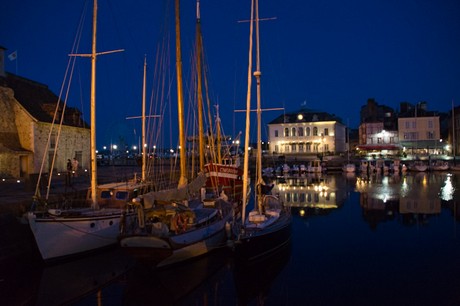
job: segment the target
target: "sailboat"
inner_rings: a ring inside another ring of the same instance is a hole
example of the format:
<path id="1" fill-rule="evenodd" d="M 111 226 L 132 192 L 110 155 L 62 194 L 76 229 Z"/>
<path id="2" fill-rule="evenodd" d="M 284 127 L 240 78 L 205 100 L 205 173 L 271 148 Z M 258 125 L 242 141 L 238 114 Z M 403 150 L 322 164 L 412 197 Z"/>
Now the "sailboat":
<path id="1" fill-rule="evenodd" d="M 136 196 L 141 192 L 142 186 L 139 182 L 123 183 L 114 183 L 98 186 L 97 181 L 96 135 L 96 119 L 95 115 L 96 101 L 95 91 L 96 87 L 96 59 L 98 55 L 122 51 L 118 50 L 97 53 L 96 45 L 97 0 L 94 0 L 93 8 L 92 54 L 87 55 L 73 55 L 91 57 L 91 141 L 91 187 L 89 194 L 91 206 L 82 208 L 66 208 L 65 203 L 59 203 L 57 208 L 50 208 L 47 202 L 43 209 L 38 210 L 39 198 L 38 186 L 34 199 L 33 210 L 27 213 L 27 219 L 42 257 L 46 261 L 52 261 L 63 258 L 93 251 L 110 246 L 116 245 L 120 227 L 120 223 L 122 219 L 128 220 L 134 216 L 134 212 L 128 210 L 126 203 L 130 197 Z"/>
<path id="2" fill-rule="evenodd" d="M 249 155 L 248 157 L 250 122 L 251 100 L 252 70 L 252 51 L 254 24 L 256 25 L 256 54 L 257 66 L 254 74 L 257 84 L 257 145 L 255 191 L 255 200 L 254 209 L 246 217 L 246 206 L 243 205 L 242 218 L 233 228 L 235 237 L 234 248 L 235 254 L 238 259 L 245 261 L 250 261 L 262 258 L 267 255 L 272 253 L 290 243 L 292 217 L 289 208 L 283 205 L 282 201 L 277 197 L 273 195 L 263 193 L 265 183 L 262 177 L 261 128 L 261 99 L 260 80 L 261 74 L 260 70 L 259 25 L 258 0 L 251 0 L 251 6 L 249 56 L 248 73 L 248 86 L 246 112 L 245 152 L 244 159 L 244 172 L 243 179 L 246 183 L 248 179 L 248 173 Z M 243 204 L 246 200 L 246 191 L 247 185 L 243 183 Z"/>
<path id="3" fill-rule="evenodd" d="M 181 58 L 179 0 L 175 0 L 176 42 L 176 57 L 178 108 L 179 140 L 180 146 L 180 178 L 177 188 L 146 193 L 136 202 L 138 215 L 134 223 L 127 224 L 119 238 L 121 248 L 139 260 L 155 268 L 165 267 L 198 257 L 218 248 L 226 245 L 227 231 L 233 216 L 233 206 L 224 196 L 206 201 L 202 194 L 202 189 L 205 183 L 206 178 L 203 173 L 188 185 L 187 180 L 185 134 L 183 112 L 184 107 L 182 89 L 182 62 Z M 197 2 L 197 10 L 199 19 L 199 2 Z"/>

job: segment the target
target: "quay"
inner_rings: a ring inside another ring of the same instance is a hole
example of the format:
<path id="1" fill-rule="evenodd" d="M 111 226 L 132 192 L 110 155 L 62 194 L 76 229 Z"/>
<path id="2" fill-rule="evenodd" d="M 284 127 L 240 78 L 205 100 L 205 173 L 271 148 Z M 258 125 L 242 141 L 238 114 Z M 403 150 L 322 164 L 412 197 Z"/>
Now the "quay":
<path id="1" fill-rule="evenodd" d="M 11 214 L 17 217 L 28 211 L 31 206 L 36 187 L 36 179 L 32 179 L 27 181 L 12 179 L 0 180 L 0 214 Z M 90 185 L 90 174 L 82 170 L 76 176 L 71 178 L 71 186 L 66 186 L 65 181 L 65 173 L 58 175 L 54 175 L 50 188 L 49 195 L 50 200 L 55 199 L 65 194 L 69 195 L 86 193 Z M 133 165 L 108 166 L 98 167 L 98 184 L 121 181 L 127 181 L 133 179 L 134 175 L 141 177 L 141 167 Z M 44 196 L 46 191 L 47 176 L 42 179 L 41 195 Z"/>
<path id="2" fill-rule="evenodd" d="M 8 213 L 16 216 L 20 216 L 29 210 L 35 191 L 37 179 L 31 179 L 27 181 L 10 178 L 0 181 L 0 214 Z M 65 173 L 60 175 L 54 174 L 49 193 L 50 200 L 55 199 L 60 196 L 66 194 L 68 195 L 86 193 L 90 185 L 90 180 L 89 173 L 81 169 L 77 176 L 72 178 L 72 186 L 66 186 L 65 181 Z M 127 181 L 133 179 L 135 175 L 139 178 L 141 177 L 141 167 L 136 164 L 124 164 L 122 165 L 108 165 L 98 167 L 98 183 L 101 184 L 115 182 Z M 286 156 L 281 159 L 279 156 L 265 155 L 263 158 L 262 167 L 273 167 L 280 164 L 286 163 L 290 165 L 305 163 L 312 158 L 301 156 Z M 328 171 L 341 171 L 341 166 L 345 160 L 340 157 L 329 157 L 324 159 Z M 43 197 L 46 191 L 47 177 L 42 177 L 42 186 L 40 189 Z M 255 173 L 255 157 L 251 155 L 250 169 L 250 173 Z M 170 168 L 170 162 L 162 163 L 163 171 L 168 171 Z"/>

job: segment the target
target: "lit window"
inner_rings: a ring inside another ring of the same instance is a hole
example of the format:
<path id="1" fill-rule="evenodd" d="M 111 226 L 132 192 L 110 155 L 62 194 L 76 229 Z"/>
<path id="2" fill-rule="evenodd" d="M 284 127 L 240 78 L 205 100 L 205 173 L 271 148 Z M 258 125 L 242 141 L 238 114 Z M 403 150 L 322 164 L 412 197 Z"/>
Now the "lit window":
<path id="1" fill-rule="evenodd" d="M 299 127 L 298 130 L 298 136 L 304 136 L 304 131 L 303 127 Z"/>

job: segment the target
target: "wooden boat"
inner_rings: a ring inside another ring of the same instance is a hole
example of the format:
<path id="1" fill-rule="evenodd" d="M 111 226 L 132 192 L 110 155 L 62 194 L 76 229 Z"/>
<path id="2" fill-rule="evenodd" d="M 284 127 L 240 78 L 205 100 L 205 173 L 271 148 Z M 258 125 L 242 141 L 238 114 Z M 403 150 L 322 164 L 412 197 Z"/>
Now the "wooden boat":
<path id="1" fill-rule="evenodd" d="M 46 261 L 54 260 L 100 249 L 117 244 L 121 215 L 128 219 L 134 216 L 133 212 L 129 211 L 125 204 L 127 197 L 138 193 L 144 187 L 142 183 L 110 186 L 114 188 L 108 193 L 102 189 L 98 189 L 97 180 L 96 148 L 95 87 L 96 56 L 100 55 L 96 51 L 97 0 L 95 0 L 93 7 L 93 38 L 92 53 L 88 55 L 73 55 L 77 56 L 91 56 L 91 77 L 92 75 L 91 90 L 91 181 L 90 201 L 91 207 L 77 208 L 73 205 L 68 205 L 70 200 L 66 199 L 54 208 L 50 208 L 49 203 L 39 198 L 38 185 L 31 211 L 27 214 L 27 218 L 42 258 Z M 110 194 L 122 192 L 124 197 L 122 201 L 114 202 Z M 110 53 L 122 50 L 104 52 Z M 106 194 L 109 198 L 104 198 Z"/>
<path id="2" fill-rule="evenodd" d="M 188 207 L 179 203 L 173 202 L 162 203 L 156 202 L 152 208 L 146 210 L 144 206 L 138 208 L 138 223 L 127 224 L 120 236 L 120 247 L 135 258 L 153 267 L 160 268 L 198 257 L 218 248 L 224 247 L 227 237 L 226 229 L 229 225 L 233 216 L 233 205 L 223 199 L 217 199 L 203 206 L 198 200 L 194 203 L 190 202 Z M 149 195 L 145 194 L 144 199 Z"/>
<path id="3" fill-rule="evenodd" d="M 146 262 L 153 267 L 158 268 L 168 266 L 203 255 L 217 248 L 225 246 L 226 238 L 226 232 L 234 213 L 233 204 L 227 201 L 226 195 L 222 195 L 218 198 L 203 199 L 200 191 L 205 184 L 206 178 L 203 173 L 188 185 L 187 180 L 185 134 L 183 112 L 184 107 L 182 89 L 180 33 L 179 0 L 175 1 L 176 28 L 176 58 L 178 102 L 179 124 L 180 160 L 181 164 L 179 184 L 177 188 L 147 193 L 138 201 L 133 202 L 138 215 L 134 223 L 125 222 L 119 239 L 121 248 L 139 260 Z M 199 14 L 199 7 L 197 7 L 197 25 L 200 25 Z"/>
<path id="4" fill-rule="evenodd" d="M 260 70 L 259 49 L 259 31 L 258 0 L 253 0 L 251 5 L 250 40 L 249 60 L 248 71 L 248 87 L 246 113 L 245 152 L 248 152 L 249 144 L 249 139 L 251 103 L 251 96 L 252 74 L 254 74 L 257 84 L 257 137 L 256 176 L 255 201 L 254 208 L 247 217 L 245 206 L 243 206 L 243 210 L 242 217 L 233 228 L 235 237 L 234 248 L 236 257 L 244 261 L 250 261 L 261 258 L 281 248 L 290 242 L 292 217 L 289 208 L 283 205 L 280 199 L 272 195 L 263 194 L 263 187 L 265 184 L 262 178 L 261 129 L 261 111 L 260 78 L 261 74 Z M 254 23 L 256 26 L 257 65 L 255 73 L 252 70 L 252 51 L 253 29 Z M 244 173 L 243 178 L 245 182 L 248 180 L 248 172 L 249 156 L 245 153 L 244 160 Z M 243 202 L 246 202 L 246 189 L 243 193 L 244 198 Z M 247 188 L 246 183 L 242 187 Z"/>

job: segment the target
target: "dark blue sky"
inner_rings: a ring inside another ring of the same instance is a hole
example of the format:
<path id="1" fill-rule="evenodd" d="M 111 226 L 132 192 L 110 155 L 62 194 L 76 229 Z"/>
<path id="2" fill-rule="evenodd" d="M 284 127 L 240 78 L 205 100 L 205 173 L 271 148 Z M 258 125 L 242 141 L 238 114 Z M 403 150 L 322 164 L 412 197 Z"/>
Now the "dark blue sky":
<path id="1" fill-rule="evenodd" d="M 276 17 L 277 20 L 261 21 L 262 101 L 264 107 L 284 107 L 288 112 L 298 110 L 304 102 L 306 107 L 336 114 L 353 127 L 359 126 L 359 110 L 369 98 L 375 98 L 378 103 L 397 108 L 401 101 L 413 102 L 427 101 L 430 110 L 449 111 L 453 100 L 457 106 L 460 100 L 460 2 L 456 0 L 381 0 L 331 1 L 260 0 L 260 17 Z M 98 57 L 97 118 L 98 147 L 118 142 L 119 136 L 134 144 L 140 135 L 140 121 L 124 119 L 129 116 L 141 115 L 142 59 L 146 53 L 149 65 L 148 98 L 152 89 L 156 52 L 164 32 L 167 1 L 138 0 L 134 1 L 99 0 L 98 51 L 124 48 L 126 52 Z M 85 1 L 24 0 L 20 1 L 3 1 L 0 13 L 0 45 L 7 48 L 7 54 L 17 50 L 17 61 L 6 61 L 6 70 L 48 85 L 54 93 L 59 94 L 67 63 Z M 247 73 L 248 35 L 249 23 L 237 23 L 249 18 L 250 0 L 201 0 L 201 12 L 208 79 L 212 103 L 219 103 L 225 134 L 234 135 L 244 130 L 244 114 L 234 114 L 233 110 L 245 108 Z M 190 60 L 195 28 L 195 0 L 181 0 L 184 82 L 190 85 Z M 70 104 L 79 108 L 89 117 L 89 59 L 79 59 L 74 75 Z M 165 114 L 163 143 L 176 142 L 175 126 L 176 115 Z M 90 53 L 90 7 L 80 48 L 81 53 Z M 265 124 L 278 116 L 280 112 L 266 112 L 263 116 Z M 171 96 L 175 91 L 175 77 L 171 74 Z M 174 68 L 174 53 L 169 60 Z M 190 95 L 186 84 L 185 96 Z M 173 50 L 173 35 L 170 39 Z"/>

